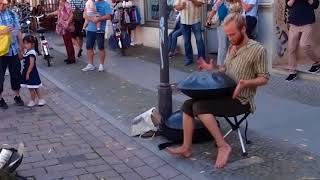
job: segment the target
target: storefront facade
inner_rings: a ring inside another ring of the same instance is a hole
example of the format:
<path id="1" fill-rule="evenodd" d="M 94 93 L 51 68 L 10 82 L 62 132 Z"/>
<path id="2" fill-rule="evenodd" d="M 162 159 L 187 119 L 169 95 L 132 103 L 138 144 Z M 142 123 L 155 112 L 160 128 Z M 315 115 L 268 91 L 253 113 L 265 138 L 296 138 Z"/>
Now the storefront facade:
<path id="1" fill-rule="evenodd" d="M 135 4 L 141 9 L 143 21 L 143 25 L 137 29 L 135 35 L 136 35 L 135 40 L 136 41 L 143 44 L 145 46 L 157 48 L 159 47 L 159 36 L 156 35 L 159 34 L 159 30 L 157 27 L 159 23 L 158 19 L 159 17 L 158 4 L 159 0 L 135 0 Z M 269 66 L 272 67 L 272 63 L 274 51 L 274 31 L 273 4 L 273 0 L 260 0 L 259 5 L 259 10 L 257 32 L 258 32 L 257 39 L 260 42 L 265 46 L 268 52 Z M 217 53 L 217 36 L 216 29 L 214 28 L 207 31 L 207 43 L 208 53 Z M 178 47 L 180 52 L 183 53 L 183 39 L 181 36 L 178 40 Z M 174 20 L 173 12 L 171 10 L 169 20 L 169 26 L 173 24 Z M 197 53 L 196 48 L 195 40 L 193 37 L 192 41 L 194 52 Z"/>

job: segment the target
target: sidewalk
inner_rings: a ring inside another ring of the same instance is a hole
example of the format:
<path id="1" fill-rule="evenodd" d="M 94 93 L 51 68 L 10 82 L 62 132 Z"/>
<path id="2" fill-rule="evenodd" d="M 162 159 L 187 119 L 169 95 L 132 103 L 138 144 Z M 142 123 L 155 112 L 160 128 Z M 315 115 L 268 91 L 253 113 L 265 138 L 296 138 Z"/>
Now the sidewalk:
<path id="1" fill-rule="evenodd" d="M 164 142 L 163 138 L 156 138 L 151 141 L 144 141 L 138 138 L 128 138 L 153 152 L 161 159 L 179 170 L 192 179 L 292 179 L 319 179 L 320 159 L 320 144 L 316 135 L 318 133 L 314 127 L 319 124 L 318 120 L 320 96 L 313 96 L 318 93 L 320 89 L 319 83 L 297 81 L 293 83 L 285 83 L 282 77 L 272 76 L 269 85 L 261 90 L 257 97 L 258 111 L 249 118 L 249 135 L 254 144 L 248 146 L 249 158 L 240 157 L 240 144 L 234 135 L 227 139 L 234 149 L 229 165 L 222 171 L 215 171 L 212 166 L 212 161 L 215 157 L 216 149 L 211 142 L 194 146 L 194 157 L 186 160 L 172 157 L 162 151 L 158 151 L 157 146 L 160 142 Z M 49 68 L 44 64 L 39 65 L 42 74 L 69 95 L 94 111 L 128 136 L 132 118 L 150 108 L 157 105 L 157 95 L 156 88 L 159 83 L 159 67 L 156 56 L 147 47 L 143 56 L 150 60 L 146 61 L 134 56 L 122 57 L 113 51 L 108 52 L 107 72 L 102 73 L 94 72 L 83 73 L 79 70 L 85 66 L 83 57 L 77 64 L 68 66 L 63 63 L 64 55 L 64 48 L 60 39 L 51 36 L 54 47 L 53 55 L 56 62 L 54 66 Z M 171 82 L 177 82 L 184 78 L 188 73 L 179 67 L 171 68 Z M 174 94 L 174 109 L 178 109 L 185 97 L 180 94 Z M 224 121 L 222 131 L 227 131 Z"/>
<path id="2" fill-rule="evenodd" d="M 0 144 L 7 144 L 11 146 L 16 146 L 20 141 L 24 143 L 26 147 L 25 157 L 22 164 L 18 170 L 19 175 L 26 176 L 29 180 L 66 179 L 82 180 L 105 179 L 120 180 L 124 179 L 131 180 L 140 180 L 144 179 L 157 180 L 167 179 L 178 180 L 185 180 L 189 179 L 178 170 L 161 159 L 156 155 L 134 141 L 111 124 L 105 119 L 67 94 L 52 83 L 44 78 L 42 78 L 46 95 L 47 105 L 43 107 L 38 107 L 32 108 L 14 106 L 11 93 L 4 94 L 4 98 L 8 101 L 9 106 L 9 110 L 0 110 Z M 26 90 L 23 90 L 23 99 L 27 101 L 29 97 Z M 7 80 L 5 87 L 9 90 L 9 84 Z"/>

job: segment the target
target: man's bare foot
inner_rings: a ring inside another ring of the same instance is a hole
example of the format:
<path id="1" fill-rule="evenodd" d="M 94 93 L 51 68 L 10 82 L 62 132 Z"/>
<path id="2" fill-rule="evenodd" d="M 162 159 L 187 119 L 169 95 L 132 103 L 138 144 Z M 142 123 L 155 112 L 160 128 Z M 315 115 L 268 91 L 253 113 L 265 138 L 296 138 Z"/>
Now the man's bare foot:
<path id="1" fill-rule="evenodd" d="M 185 158 L 187 158 L 191 157 L 192 153 L 191 149 L 190 148 L 186 148 L 182 146 L 175 148 L 167 148 L 167 150 L 170 154 L 175 155 L 181 156 Z"/>
<path id="2" fill-rule="evenodd" d="M 215 168 L 221 168 L 225 167 L 226 163 L 227 164 L 229 158 L 230 152 L 231 154 L 232 148 L 228 145 L 224 145 L 226 146 L 218 147 L 218 153 L 215 165 Z"/>

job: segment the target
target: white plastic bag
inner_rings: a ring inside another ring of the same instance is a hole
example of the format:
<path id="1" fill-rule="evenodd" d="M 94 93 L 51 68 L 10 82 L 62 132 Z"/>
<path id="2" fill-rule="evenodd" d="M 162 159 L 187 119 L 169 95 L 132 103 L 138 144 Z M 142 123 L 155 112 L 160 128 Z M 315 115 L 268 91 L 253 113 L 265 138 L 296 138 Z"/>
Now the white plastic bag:
<path id="1" fill-rule="evenodd" d="M 134 136 L 138 136 L 143 135 L 148 132 L 150 131 L 157 132 L 159 128 L 158 126 L 159 126 L 161 121 L 161 117 L 155 107 L 152 108 L 138 116 L 134 118 L 132 122 L 131 135 Z"/>

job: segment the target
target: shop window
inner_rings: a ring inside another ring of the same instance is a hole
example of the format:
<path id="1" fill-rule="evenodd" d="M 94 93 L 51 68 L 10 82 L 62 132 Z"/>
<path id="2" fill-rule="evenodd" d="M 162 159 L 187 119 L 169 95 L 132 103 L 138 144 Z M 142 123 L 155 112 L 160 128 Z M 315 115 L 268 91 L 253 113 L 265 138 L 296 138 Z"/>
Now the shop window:
<path id="1" fill-rule="evenodd" d="M 145 19 L 146 22 L 159 22 L 159 0 L 145 0 Z M 176 18 L 176 14 L 174 9 L 173 6 L 169 6 L 169 23 L 173 23 L 174 22 Z"/>

